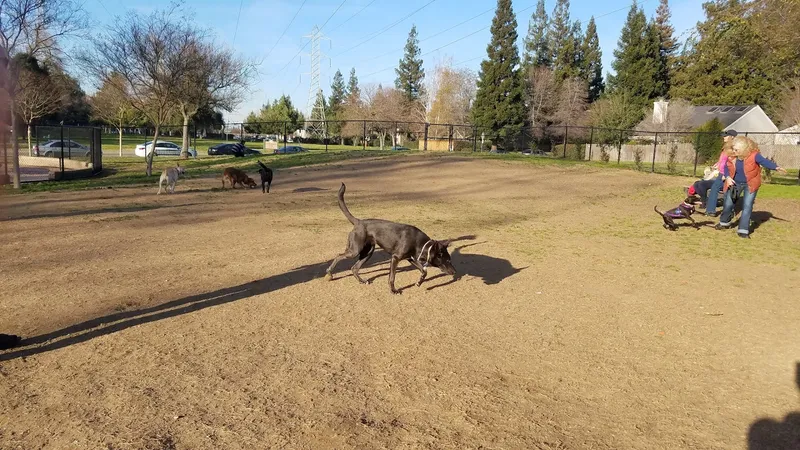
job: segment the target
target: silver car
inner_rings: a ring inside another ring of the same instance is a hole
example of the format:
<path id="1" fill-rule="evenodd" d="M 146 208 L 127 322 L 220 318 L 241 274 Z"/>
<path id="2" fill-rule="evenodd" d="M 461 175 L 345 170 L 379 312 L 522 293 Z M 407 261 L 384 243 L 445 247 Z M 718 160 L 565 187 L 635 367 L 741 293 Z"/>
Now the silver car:
<path id="1" fill-rule="evenodd" d="M 64 140 L 62 145 L 62 140 L 51 140 L 44 143 L 33 146 L 33 153 L 35 156 L 52 157 L 61 157 L 62 151 L 63 151 L 64 156 L 81 157 L 86 157 L 90 156 L 91 152 L 90 148 L 77 142 L 70 140 Z"/>

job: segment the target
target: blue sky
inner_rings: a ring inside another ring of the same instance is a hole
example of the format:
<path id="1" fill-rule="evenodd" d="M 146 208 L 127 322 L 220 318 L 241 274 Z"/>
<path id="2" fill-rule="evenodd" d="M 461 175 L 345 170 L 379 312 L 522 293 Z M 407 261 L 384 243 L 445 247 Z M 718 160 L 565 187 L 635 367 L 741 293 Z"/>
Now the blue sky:
<path id="1" fill-rule="evenodd" d="M 301 51 L 313 27 L 330 19 L 322 31 L 330 40 L 322 42 L 321 49 L 329 58 L 321 63 L 321 86 L 327 95 L 332 77 L 338 67 L 347 78 L 351 67 L 355 67 L 360 82 L 393 85 L 395 74 L 393 69 L 402 56 L 405 42 L 412 23 L 417 26 L 426 72 L 431 74 L 436 64 L 446 58 L 461 66 L 477 71 L 486 52 L 496 0 L 343 0 L 278 0 L 187 0 L 184 4 L 201 27 L 206 28 L 218 44 L 232 49 L 241 56 L 260 63 L 248 95 L 234 112 L 224 114 L 227 122 L 241 121 L 250 111 L 259 109 L 262 103 L 288 93 L 297 107 L 305 111 L 310 82 L 309 46 Z M 584 26 L 591 16 L 595 16 L 602 50 L 604 71 L 610 71 L 614 52 L 631 0 L 572 0 L 571 19 L 581 19 Z M 135 0 L 128 2 L 109 0 L 86 0 L 84 7 L 92 16 L 94 23 L 104 26 L 112 25 L 116 17 L 132 9 L 144 13 L 166 6 L 163 0 Z M 673 24 L 679 37 L 704 17 L 700 0 L 670 0 Z M 537 0 L 512 0 L 521 38 L 525 34 Z M 649 17 L 654 15 L 659 0 L 640 1 Z M 556 0 L 545 0 L 548 13 L 552 12 Z M 282 33 L 295 15 L 294 21 L 282 37 Z M 444 30 L 468 21 L 449 31 Z"/>

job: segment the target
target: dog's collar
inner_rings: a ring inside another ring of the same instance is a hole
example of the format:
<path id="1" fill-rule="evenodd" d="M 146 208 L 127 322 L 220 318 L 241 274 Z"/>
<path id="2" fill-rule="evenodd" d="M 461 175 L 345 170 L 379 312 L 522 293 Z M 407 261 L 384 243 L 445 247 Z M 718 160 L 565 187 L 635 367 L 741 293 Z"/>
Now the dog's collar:
<path id="1" fill-rule="evenodd" d="M 423 268 L 427 268 L 429 264 L 430 258 L 430 253 L 433 249 L 433 245 L 428 246 L 429 244 L 433 244 L 435 242 L 432 240 L 428 240 L 423 246 L 418 257 L 416 258 L 419 263 L 421 259 L 426 247 L 428 247 L 428 250 L 425 261 L 423 264 Z"/>

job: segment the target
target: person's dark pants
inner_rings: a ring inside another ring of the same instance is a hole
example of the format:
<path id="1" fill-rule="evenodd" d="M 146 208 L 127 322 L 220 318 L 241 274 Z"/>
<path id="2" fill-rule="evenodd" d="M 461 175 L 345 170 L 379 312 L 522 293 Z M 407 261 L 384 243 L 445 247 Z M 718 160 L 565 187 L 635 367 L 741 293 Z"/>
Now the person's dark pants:
<path id="1" fill-rule="evenodd" d="M 697 194 L 701 199 L 702 204 L 706 204 L 708 197 L 708 192 L 713 186 L 714 180 L 700 180 L 695 182 L 693 186 Z"/>
<path id="2" fill-rule="evenodd" d="M 719 196 L 719 194 L 722 189 L 724 182 L 723 176 L 721 175 L 714 179 L 710 189 L 706 203 L 706 213 L 709 215 L 716 213 L 717 204 Z"/>

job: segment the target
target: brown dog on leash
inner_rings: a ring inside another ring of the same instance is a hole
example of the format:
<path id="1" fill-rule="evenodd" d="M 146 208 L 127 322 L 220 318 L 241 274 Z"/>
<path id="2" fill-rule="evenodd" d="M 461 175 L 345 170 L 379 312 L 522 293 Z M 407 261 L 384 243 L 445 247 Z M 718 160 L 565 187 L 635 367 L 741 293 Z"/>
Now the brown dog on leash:
<path id="1" fill-rule="evenodd" d="M 351 214 L 344 201 L 346 187 L 343 182 L 337 196 L 339 205 L 345 216 L 354 226 L 348 237 L 348 244 L 345 252 L 337 255 L 327 270 L 326 279 L 331 280 L 333 270 L 337 263 L 343 259 L 359 257 L 357 261 L 352 267 L 353 276 L 362 284 L 369 284 L 357 274 L 363 264 L 371 257 L 377 244 L 391 255 L 389 282 L 390 293 L 401 294 L 394 286 L 396 269 L 399 261 L 406 259 L 422 273 L 416 285 L 420 286 L 427 276 L 427 265 L 435 266 L 450 275 L 456 275 L 447 247 L 451 241 L 438 241 L 431 239 L 423 232 L 414 226 L 377 219 L 357 219 Z"/>
<path id="2" fill-rule="evenodd" d="M 257 186 L 256 182 L 240 169 L 232 168 L 227 168 L 223 171 L 222 180 L 222 186 L 224 190 L 225 186 L 226 179 L 232 187 L 230 188 L 235 188 L 237 183 L 242 185 L 242 187 L 256 188 Z"/>

